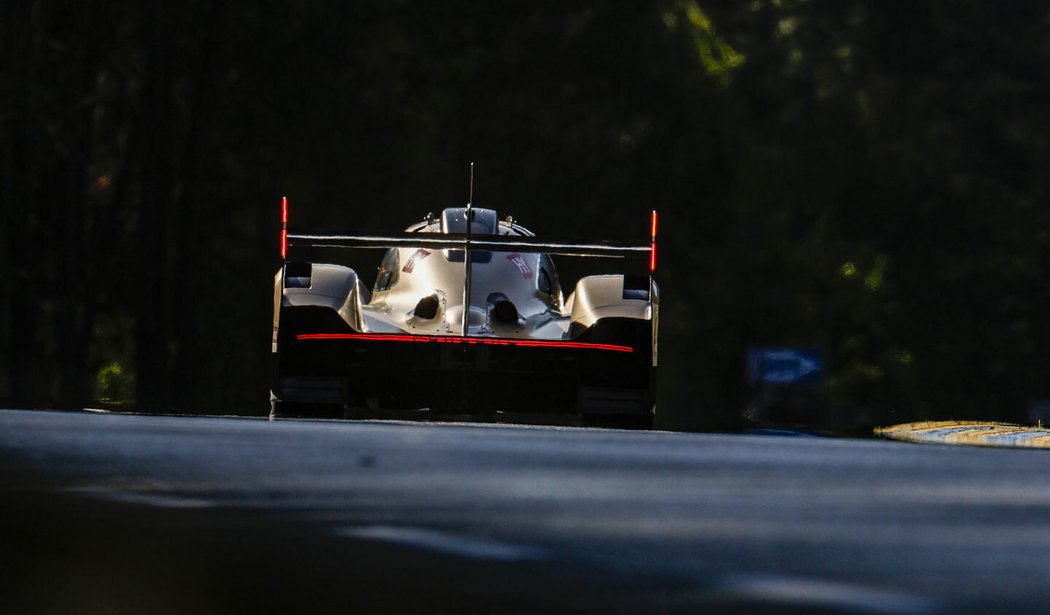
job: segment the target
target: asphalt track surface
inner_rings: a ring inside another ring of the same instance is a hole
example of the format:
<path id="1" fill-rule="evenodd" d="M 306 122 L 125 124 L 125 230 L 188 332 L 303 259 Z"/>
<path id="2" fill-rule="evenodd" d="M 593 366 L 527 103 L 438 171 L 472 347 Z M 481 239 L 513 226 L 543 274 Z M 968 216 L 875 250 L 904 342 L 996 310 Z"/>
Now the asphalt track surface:
<path id="1" fill-rule="evenodd" d="M 915 444 L 877 440 L 706 434 L 642 433 L 592 429 L 373 422 L 279 421 L 0 410 L 0 612 L 112 613 L 343 612 L 840 612 L 867 613 L 1046 612 L 1050 592 L 1050 452 Z"/>

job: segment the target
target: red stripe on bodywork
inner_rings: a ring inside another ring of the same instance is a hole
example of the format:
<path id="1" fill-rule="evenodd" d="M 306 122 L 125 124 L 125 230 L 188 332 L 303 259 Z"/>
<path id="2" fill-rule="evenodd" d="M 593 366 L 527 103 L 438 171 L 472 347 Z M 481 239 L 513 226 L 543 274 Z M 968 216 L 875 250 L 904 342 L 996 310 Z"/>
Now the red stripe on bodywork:
<path id="1" fill-rule="evenodd" d="M 527 347 L 602 350 L 617 352 L 633 353 L 633 347 L 610 344 L 564 341 L 469 337 L 392 334 L 332 333 L 316 333 L 314 334 L 299 334 L 295 338 L 300 341 L 343 340 L 380 341 L 423 343 L 431 342 L 444 343 L 479 344 L 485 345 Z"/>

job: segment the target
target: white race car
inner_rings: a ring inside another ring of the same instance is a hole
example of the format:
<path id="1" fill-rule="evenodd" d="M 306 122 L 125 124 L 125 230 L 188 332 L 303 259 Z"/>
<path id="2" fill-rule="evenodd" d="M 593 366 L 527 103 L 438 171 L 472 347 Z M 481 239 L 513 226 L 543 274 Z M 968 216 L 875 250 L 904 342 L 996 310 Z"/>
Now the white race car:
<path id="1" fill-rule="evenodd" d="M 642 244 L 542 241 L 510 217 L 501 220 L 494 210 L 468 206 L 449 208 L 408 227 L 403 234 L 380 237 L 333 233 L 322 234 L 288 231 L 287 199 L 282 205 L 282 265 L 275 277 L 272 351 L 275 365 L 271 393 L 271 416 L 368 418 L 412 416 L 437 419 L 504 420 L 648 428 L 654 420 L 659 296 L 655 281 L 656 211 L 652 212 L 650 240 Z M 648 275 L 616 274 L 581 277 L 566 300 L 551 255 L 615 258 L 626 265 L 633 257 L 649 264 Z M 343 249 L 386 248 L 374 285 L 369 289 L 352 268 L 331 262 Z"/>

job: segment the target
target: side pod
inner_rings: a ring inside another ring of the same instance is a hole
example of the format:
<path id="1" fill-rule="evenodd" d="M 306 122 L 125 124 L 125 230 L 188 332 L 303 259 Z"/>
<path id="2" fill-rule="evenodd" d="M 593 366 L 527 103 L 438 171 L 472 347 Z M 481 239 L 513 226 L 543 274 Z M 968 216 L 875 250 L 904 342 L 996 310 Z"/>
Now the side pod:
<path id="1" fill-rule="evenodd" d="M 323 308 L 333 311 L 354 330 L 362 330 L 361 306 L 370 302 L 370 294 L 353 269 L 339 265 L 308 263 L 289 263 L 278 271 L 275 281 L 275 326 L 280 327 L 280 308 L 293 308 L 306 307 Z"/>
<path id="2" fill-rule="evenodd" d="M 581 278 L 566 304 L 571 307 L 571 321 L 573 330 L 584 330 L 591 327 L 599 320 L 605 318 L 628 318 L 649 321 L 652 316 L 648 279 L 644 285 L 629 283 L 629 279 L 622 275 L 596 275 Z M 635 289 L 631 286 L 642 286 Z"/>

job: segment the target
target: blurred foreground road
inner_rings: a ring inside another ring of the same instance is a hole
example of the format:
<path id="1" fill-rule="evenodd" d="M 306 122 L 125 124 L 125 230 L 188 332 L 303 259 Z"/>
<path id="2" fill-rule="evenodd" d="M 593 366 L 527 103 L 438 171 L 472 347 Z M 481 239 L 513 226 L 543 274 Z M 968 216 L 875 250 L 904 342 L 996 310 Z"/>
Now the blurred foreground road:
<path id="1" fill-rule="evenodd" d="M 968 612 L 1044 612 L 1050 598 L 1050 451 L 930 446 L 883 441 L 764 436 L 651 433 L 533 427 L 261 420 L 0 410 L 0 613 L 203 613 L 295 611 L 538 612 L 670 612 L 725 611 L 901 613 Z"/>

